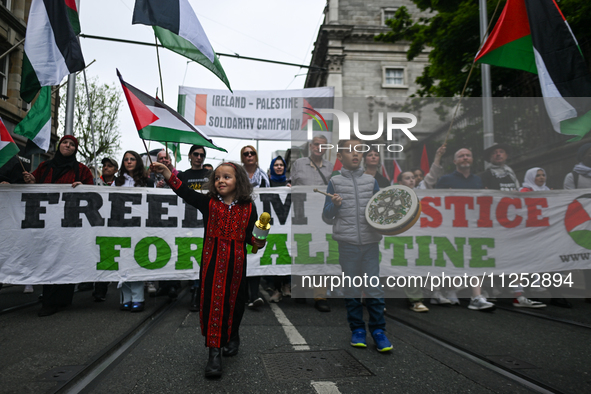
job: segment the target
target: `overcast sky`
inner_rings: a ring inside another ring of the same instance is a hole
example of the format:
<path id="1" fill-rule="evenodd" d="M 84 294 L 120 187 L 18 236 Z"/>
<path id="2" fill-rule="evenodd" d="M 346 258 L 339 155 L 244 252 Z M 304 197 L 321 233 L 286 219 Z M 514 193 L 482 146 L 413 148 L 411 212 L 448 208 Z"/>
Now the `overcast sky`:
<path id="1" fill-rule="evenodd" d="M 283 1 L 279 0 L 252 1 L 225 0 L 221 1 L 189 0 L 215 51 L 300 64 L 309 64 L 313 47 L 322 18 L 326 2 L 322 0 Z M 169 106 L 176 109 L 179 85 L 203 88 L 226 89 L 225 85 L 212 73 L 204 67 L 168 50 L 160 48 L 160 57 L 164 89 L 164 96 L 160 91 L 160 85 L 156 49 L 152 47 L 81 38 L 81 45 L 86 63 L 96 60 L 87 70 L 87 77 L 98 77 L 100 83 L 115 84 L 122 93 L 115 69 L 119 69 L 125 81 L 151 95 L 155 95 L 158 88 L 160 98 Z M 80 10 L 81 33 L 145 42 L 155 42 L 152 27 L 131 24 L 134 0 L 102 0 L 98 1 L 81 1 Z M 307 69 L 225 57 L 221 57 L 220 61 L 227 75 L 233 90 L 274 90 L 299 89 L 303 87 Z M 122 135 L 122 149 L 116 158 L 120 162 L 122 153 L 127 150 L 145 151 L 137 132 L 124 95 L 118 124 Z M 239 149 L 246 144 L 255 145 L 254 141 L 213 138 L 214 142 L 228 150 L 228 154 L 209 149 L 207 162 L 217 165 L 220 159 L 239 161 Z M 261 167 L 268 168 L 272 151 L 289 148 L 290 142 L 259 142 Z M 176 166 L 180 170 L 190 168 L 187 158 L 189 145 L 182 144 L 183 160 Z M 150 142 L 150 150 L 162 145 L 156 142 Z"/>

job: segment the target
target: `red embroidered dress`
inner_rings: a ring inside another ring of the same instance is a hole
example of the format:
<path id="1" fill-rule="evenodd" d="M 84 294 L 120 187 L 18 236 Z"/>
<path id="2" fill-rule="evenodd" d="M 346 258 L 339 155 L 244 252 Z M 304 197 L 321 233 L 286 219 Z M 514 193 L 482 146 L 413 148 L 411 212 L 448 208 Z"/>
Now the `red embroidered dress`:
<path id="1" fill-rule="evenodd" d="M 201 211 L 204 218 L 205 231 L 200 271 L 201 287 L 200 321 L 202 334 L 206 337 L 206 347 L 224 347 L 231 337 L 238 335 L 238 331 L 248 297 L 246 277 L 246 243 L 253 244 L 252 230 L 257 217 L 255 205 L 251 204 L 237 204 L 230 206 L 215 198 L 211 198 L 187 187 L 173 174 L 168 182 L 172 190 L 189 204 Z"/>

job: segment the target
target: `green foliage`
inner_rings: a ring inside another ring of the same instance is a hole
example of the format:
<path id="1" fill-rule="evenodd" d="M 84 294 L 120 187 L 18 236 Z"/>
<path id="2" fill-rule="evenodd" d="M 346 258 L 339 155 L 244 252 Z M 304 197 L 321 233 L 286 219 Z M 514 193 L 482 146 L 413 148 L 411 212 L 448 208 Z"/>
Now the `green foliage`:
<path id="1" fill-rule="evenodd" d="M 94 127 L 96 150 L 94 152 L 92 131 L 90 124 L 86 90 L 83 77 L 79 75 L 76 80 L 76 93 L 74 115 L 74 134 L 79 142 L 78 156 L 85 165 L 92 165 L 96 152 L 97 166 L 102 157 L 113 156 L 119 151 L 121 134 L 118 128 L 118 114 L 122 101 L 120 92 L 115 85 L 100 84 L 97 77 L 88 79 L 89 96 L 92 109 L 92 119 Z M 60 104 L 59 129 L 63 130 L 65 123 L 67 86 L 65 86 L 60 97 Z"/>

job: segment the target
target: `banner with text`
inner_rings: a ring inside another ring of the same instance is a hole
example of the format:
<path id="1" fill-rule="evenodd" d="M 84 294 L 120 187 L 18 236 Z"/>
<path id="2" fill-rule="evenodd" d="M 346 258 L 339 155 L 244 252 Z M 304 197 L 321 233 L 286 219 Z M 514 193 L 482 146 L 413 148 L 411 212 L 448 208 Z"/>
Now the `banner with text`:
<path id="1" fill-rule="evenodd" d="M 1 185 L 0 190 L 0 282 L 18 284 L 72 283 L 102 281 L 193 279 L 198 277 L 203 231 L 203 218 L 195 208 L 186 204 L 169 190 L 137 188 L 131 190 L 81 186 L 74 189 L 63 185 Z M 525 193 L 484 190 L 418 190 L 422 205 L 421 217 L 412 229 L 397 236 L 384 236 L 380 243 L 380 276 L 437 275 L 470 275 L 548 272 L 591 268 L 591 190 L 554 191 Z M 338 244 L 332 237 L 332 227 L 320 219 L 325 196 L 312 192 L 313 187 L 256 189 L 257 212 L 270 212 L 272 220 L 267 246 L 255 255 L 248 254 L 248 275 L 290 275 L 340 274 Z"/>
<path id="2" fill-rule="evenodd" d="M 210 137 L 220 137 L 265 140 L 277 140 L 292 141 L 292 132 L 307 129 L 307 120 L 315 114 L 308 114 L 318 108 L 333 108 L 334 87 L 326 87 L 291 90 L 265 91 L 236 91 L 232 94 L 225 90 L 204 89 L 179 86 L 179 111 L 187 120 L 206 133 Z M 298 109 L 298 117 L 292 116 L 292 110 Z"/>

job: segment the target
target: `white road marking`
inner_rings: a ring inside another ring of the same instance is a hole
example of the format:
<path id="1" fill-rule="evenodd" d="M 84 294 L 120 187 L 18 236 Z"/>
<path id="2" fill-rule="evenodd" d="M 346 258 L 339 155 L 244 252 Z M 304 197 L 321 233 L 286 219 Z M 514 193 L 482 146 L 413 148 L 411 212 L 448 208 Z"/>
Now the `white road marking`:
<path id="1" fill-rule="evenodd" d="M 275 303 L 269 302 L 270 296 L 266 291 L 260 288 L 261 293 L 269 305 L 272 311 L 281 325 L 288 339 L 294 350 L 300 351 L 311 350 L 304 338 L 286 316 L 280 307 Z M 340 394 L 335 382 L 324 381 L 314 382 L 316 381 L 311 381 L 311 385 L 318 394 Z"/>
<path id="2" fill-rule="evenodd" d="M 340 392 L 334 382 L 322 381 L 317 382 L 313 381 L 311 383 L 312 386 L 318 394 L 340 394 Z"/>
<path id="3" fill-rule="evenodd" d="M 275 303 L 270 303 L 269 301 L 270 297 L 268 293 L 261 289 L 261 292 L 269 305 L 272 311 L 281 325 L 291 345 L 293 346 L 294 350 L 310 350 L 310 348 L 305 340 L 295 327 L 286 316 L 279 306 Z"/>

